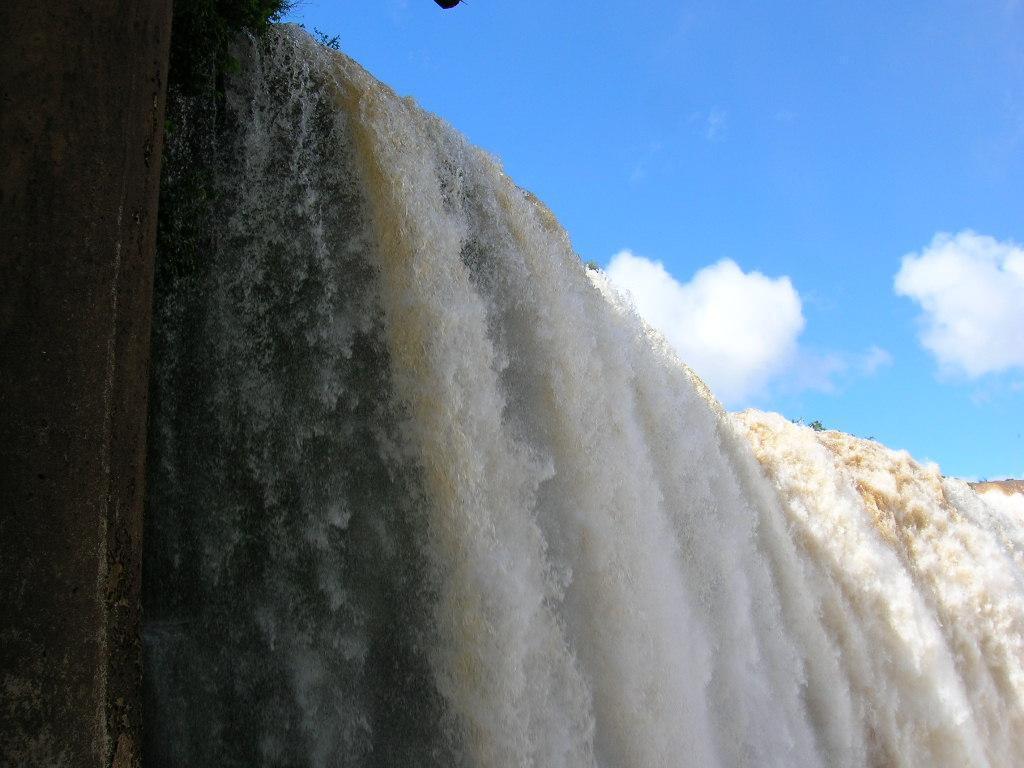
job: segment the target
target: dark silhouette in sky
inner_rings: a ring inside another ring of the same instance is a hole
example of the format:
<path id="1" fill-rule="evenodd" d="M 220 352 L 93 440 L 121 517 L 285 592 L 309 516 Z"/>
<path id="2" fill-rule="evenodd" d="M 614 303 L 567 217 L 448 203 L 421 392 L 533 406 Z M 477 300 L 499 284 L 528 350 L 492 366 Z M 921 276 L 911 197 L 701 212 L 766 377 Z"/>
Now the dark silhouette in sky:
<path id="1" fill-rule="evenodd" d="M 461 0 L 434 0 L 441 8 L 445 9 L 449 9 L 453 8 L 461 2 Z"/>

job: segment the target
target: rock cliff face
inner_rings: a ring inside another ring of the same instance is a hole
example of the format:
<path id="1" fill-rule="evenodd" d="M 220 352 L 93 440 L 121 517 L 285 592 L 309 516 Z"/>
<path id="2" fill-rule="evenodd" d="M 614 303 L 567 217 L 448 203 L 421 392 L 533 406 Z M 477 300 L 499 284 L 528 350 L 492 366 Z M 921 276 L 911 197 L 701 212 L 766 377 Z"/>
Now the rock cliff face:
<path id="1" fill-rule="evenodd" d="M 100 0 L 58 3 L 5 0 L 0 6 L 0 209 L 0 435 L 4 452 L 0 467 L 0 680 L 4 689 L 0 716 L 0 766 L 129 766 L 138 764 L 140 651 L 138 637 L 142 507 L 154 240 L 171 0 Z"/>

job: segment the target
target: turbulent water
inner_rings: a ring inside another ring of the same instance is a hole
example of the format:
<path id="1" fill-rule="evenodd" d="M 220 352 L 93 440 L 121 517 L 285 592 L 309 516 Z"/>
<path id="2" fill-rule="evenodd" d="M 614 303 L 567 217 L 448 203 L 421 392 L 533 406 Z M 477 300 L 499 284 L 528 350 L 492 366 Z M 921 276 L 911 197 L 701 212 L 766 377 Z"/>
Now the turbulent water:
<path id="1" fill-rule="evenodd" d="M 648 768 L 667 766 L 1017 766 L 1024 760 L 1024 519 L 901 454 L 834 432 L 816 433 L 767 414 L 729 415 L 597 272 L 586 270 L 550 212 L 454 130 L 294 28 L 282 27 L 263 44 L 242 47 L 242 74 L 228 81 L 217 134 L 207 156 L 210 208 L 197 262 L 167 273 L 157 294 L 145 589 L 146 764 L 153 766 L 474 766 Z"/>

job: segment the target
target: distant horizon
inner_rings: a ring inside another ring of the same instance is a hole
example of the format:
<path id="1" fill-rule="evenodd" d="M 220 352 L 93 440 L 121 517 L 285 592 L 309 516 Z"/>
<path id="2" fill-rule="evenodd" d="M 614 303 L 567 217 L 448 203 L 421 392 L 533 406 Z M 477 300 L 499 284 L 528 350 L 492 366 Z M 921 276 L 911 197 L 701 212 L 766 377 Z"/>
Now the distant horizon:
<path id="1" fill-rule="evenodd" d="M 380 79 L 452 124 L 471 141 L 500 157 L 510 177 L 545 201 L 569 233 L 582 259 L 595 261 L 633 296 L 639 312 L 663 333 L 731 411 L 753 407 L 874 439 L 963 479 L 1024 478 L 1024 301 L 1024 187 L 1024 10 L 1018 2 L 956 2 L 767 8 L 752 4 L 682 4 L 659 0 L 637 6 L 605 2 L 528 7 L 477 0 L 445 12 L 430 0 L 389 0 L 347 8 L 310 0 L 284 18 L 338 38 L 340 47 Z"/>

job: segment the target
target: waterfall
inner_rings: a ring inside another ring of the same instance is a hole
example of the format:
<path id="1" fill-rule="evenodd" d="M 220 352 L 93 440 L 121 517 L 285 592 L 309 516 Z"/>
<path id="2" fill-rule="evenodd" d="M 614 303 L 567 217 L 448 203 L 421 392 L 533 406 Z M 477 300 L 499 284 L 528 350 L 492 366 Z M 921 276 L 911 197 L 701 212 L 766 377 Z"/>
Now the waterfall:
<path id="1" fill-rule="evenodd" d="M 217 131 L 207 153 L 209 210 L 196 261 L 170 269 L 157 290 L 144 600 L 146 764 L 154 766 L 422 766 L 655 768 L 665 766 L 1015 766 L 1024 754 L 1024 520 L 900 453 L 834 432 L 818 433 L 760 412 L 730 416 L 599 272 L 586 270 L 552 213 L 448 125 L 380 84 L 345 56 L 317 45 L 299 28 L 283 26 L 240 47 L 241 73 L 228 80 Z"/>

